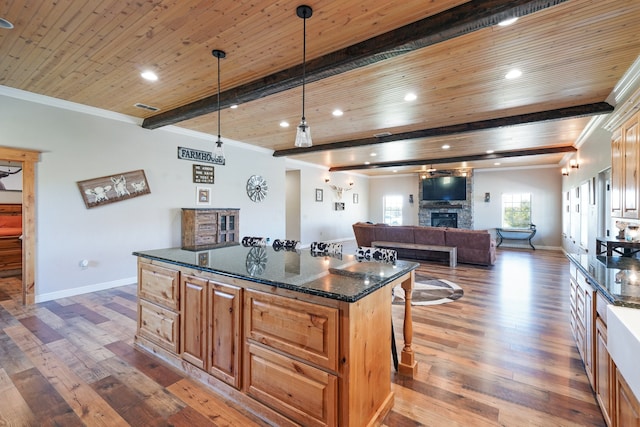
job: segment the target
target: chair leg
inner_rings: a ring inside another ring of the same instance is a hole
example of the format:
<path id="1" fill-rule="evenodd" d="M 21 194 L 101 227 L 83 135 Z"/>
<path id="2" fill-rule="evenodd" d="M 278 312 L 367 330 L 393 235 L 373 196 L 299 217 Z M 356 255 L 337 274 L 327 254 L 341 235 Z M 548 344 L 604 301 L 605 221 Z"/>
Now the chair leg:
<path id="1" fill-rule="evenodd" d="M 391 323 L 391 342 L 392 358 L 395 371 L 398 372 L 398 358 L 396 344 L 394 331 L 393 324 L 393 320 Z"/>

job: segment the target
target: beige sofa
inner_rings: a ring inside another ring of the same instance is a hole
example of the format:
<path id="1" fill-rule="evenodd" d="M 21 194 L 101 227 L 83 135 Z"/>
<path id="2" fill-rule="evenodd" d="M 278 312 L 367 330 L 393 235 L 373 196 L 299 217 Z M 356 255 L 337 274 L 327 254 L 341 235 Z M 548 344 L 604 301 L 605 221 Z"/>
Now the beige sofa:
<path id="1" fill-rule="evenodd" d="M 450 246 L 457 248 L 457 262 L 464 263 L 486 265 L 494 265 L 496 258 L 496 244 L 490 233 L 486 230 L 472 230 L 453 228 L 422 226 L 392 226 L 384 224 L 374 224 L 360 222 L 352 225 L 358 246 L 371 246 L 372 242 L 379 241 L 409 243 L 425 245 Z M 417 259 L 443 259 L 443 254 L 416 250 L 398 248 L 398 257 Z"/>

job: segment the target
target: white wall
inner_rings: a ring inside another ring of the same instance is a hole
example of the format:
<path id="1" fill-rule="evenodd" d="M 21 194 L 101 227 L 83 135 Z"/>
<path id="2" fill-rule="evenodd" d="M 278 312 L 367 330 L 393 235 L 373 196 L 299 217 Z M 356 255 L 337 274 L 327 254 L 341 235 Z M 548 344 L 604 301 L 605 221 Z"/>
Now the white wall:
<path id="1" fill-rule="evenodd" d="M 132 121 L 115 120 L 0 95 L 0 127 L 3 131 L 2 146 L 42 151 L 41 160 L 36 166 L 36 301 L 136 282 L 136 261 L 131 252 L 138 250 L 180 246 L 181 207 L 196 207 L 196 185 L 192 181 L 192 162 L 177 159 L 177 146 L 212 151 L 213 137 L 202 138 L 197 134 L 176 133 L 176 128 L 145 130 Z M 240 235 L 285 236 L 285 159 L 272 157 L 270 152 L 245 148 L 244 144 L 230 142 L 225 145 L 227 166 L 215 166 L 215 182 L 212 187 L 212 207 L 227 207 L 240 208 Z M 86 210 L 76 183 L 79 181 L 139 169 L 144 169 L 152 194 Z M 253 174 L 263 175 L 271 189 L 266 200 L 258 204 L 250 201 L 245 192 L 246 180 Z M 82 258 L 90 261 L 87 269 L 79 268 L 79 262 Z"/>
<path id="2" fill-rule="evenodd" d="M 365 221 L 370 221 L 376 223 L 383 222 L 383 200 L 384 196 L 399 195 L 403 197 L 403 225 L 418 225 L 419 197 L 419 178 L 417 174 L 414 175 L 398 175 L 378 177 L 374 177 L 370 179 L 370 202 L 369 207 L 370 217 Z M 409 195 L 413 194 L 414 203 L 409 203 Z"/>
<path id="3" fill-rule="evenodd" d="M 357 174 L 336 172 L 331 174 L 324 168 L 304 164 L 288 159 L 287 164 L 289 169 L 298 168 L 300 172 L 301 190 L 300 200 L 301 210 L 301 241 L 304 246 L 316 241 L 340 241 L 354 238 L 352 224 L 359 221 L 366 221 L 368 217 L 369 191 L 369 178 Z M 336 194 L 329 186 L 349 187 L 349 181 L 354 183 L 350 190 L 343 193 L 342 199 L 338 198 Z M 323 189 L 323 202 L 317 202 L 315 198 L 315 189 Z M 345 202 L 345 211 L 336 211 L 334 206 L 335 202 Z M 353 195 L 358 194 L 358 203 L 354 203 Z M 327 178 L 331 179 L 329 183 L 324 182 Z"/>
<path id="4" fill-rule="evenodd" d="M 552 168 L 522 168 L 506 170 L 496 169 L 484 170 L 478 169 L 474 170 L 474 193 L 473 197 L 474 209 L 474 229 L 489 229 L 494 233 L 496 227 L 500 227 L 501 215 L 501 198 L 503 193 L 532 193 L 532 221 L 537 227 L 537 233 L 532 242 L 538 248 L 561 248 L 562 240 L 561 236 L 562 228 L 561 220 L 562 216 L 561 196 L 562 186 L 562 176 L 558 167 Z M 528 247 L 528 243 L 521 244 L 517 241 L 505 241 L 503 246 L 517 246 Z M 484 196 L 486 192 L 490 192 L 490 203 L 484 202 Z"/>

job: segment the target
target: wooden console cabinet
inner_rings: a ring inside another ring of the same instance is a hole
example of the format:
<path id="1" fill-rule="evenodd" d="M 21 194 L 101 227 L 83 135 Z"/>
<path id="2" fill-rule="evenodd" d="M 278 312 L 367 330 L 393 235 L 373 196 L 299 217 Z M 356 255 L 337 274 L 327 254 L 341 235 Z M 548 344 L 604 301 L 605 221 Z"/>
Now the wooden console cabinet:
<path id="1" fill-rule="evenodd" d="M 194 209 L 182 208 L 182 239 L 181 243 L 183 247 L 203 247 L 219 243 L 239 241 L 239 209 Z"/>

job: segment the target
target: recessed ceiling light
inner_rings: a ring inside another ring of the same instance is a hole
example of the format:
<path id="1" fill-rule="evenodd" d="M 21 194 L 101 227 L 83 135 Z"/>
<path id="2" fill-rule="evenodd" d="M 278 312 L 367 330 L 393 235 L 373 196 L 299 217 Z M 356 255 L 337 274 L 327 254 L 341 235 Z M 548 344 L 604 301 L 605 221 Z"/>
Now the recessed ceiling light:
<path id="1" fill-rule="evenodd" d="M 417 95 L 414 93 L 407 93 L 404 98 L 405 101 L 413 101 L 417 99 Z"/>
<path id="2" fill-rule="evenodd" d="M 365 161 L 364 163 L 365 165 L 369 165 L 371 163 L 369 161 Z"/>
<path id="3" fill-rule="evenodd" d="M 514 23 L 518 20 L 518 17 L 514 17 L 503 20 L 497 24 L 500 26 L 506 26 L 510 25 Z"/>
<path id="4" fill-rule="evenodd" d="M 373 157 L 377 156 L 377 153 L 373 152 L 375 153 L 371 153 L 370 156 Z"/>
<path id="5" fill-rule="evenodd" d="M 446 144 L 441 147 L 441 148 L 445 150 L 450 149 L 450 145 Z"/>
<path id="6" fill-rule="evenodd" d="M 496 166 L 498 166 L 502 163 L 498 162 L 495 162 L 494 165 Z"/>
<path id="7" fill-rule="evenodd" d="M 486 153 L 489 154 L 493 154 L 494 152 L 494 150 L 486 150 Z"/>
<path id="8" fill-rule="evenodd" d="M 237 109 L 238 107 L 238 105 L 236 104 L 234 104 L 229 107 L 232 109 Z"/>
<path id="9" fill-rule="evenodd" d="M 398 171 L 394 169 L 393 172 L 393 173 L 397 173 Z"/>
<path id="10" fill-rule="evenodd" d="M 505 76 L 506 79 L 515 79 L 521 76 L 522 74 L 523 73 L 519 70 L 517 69 L 513 69 L 509 71 Z"/>
<path id="11" fill-rule="evenodd" d="M 160 110 L 159 108 L 141 103 L 136 103 L 133 105 L 137 108 L 144 109 L 149 111 L 156 112 Z"/>
<path id="12" fill-rule="evenodd" d="M 14 27 L 12 23 L 5 19 L 1 18 L 0 19 L 0 28 L 9 29 L 13 29 Z"/>
<path id="13" fill-rule="evenodd" d="M 333 116 L 338 117 L 343 115 L 344 114 L 342 110 L 338 109 L 335 109 L 332 113 Z"/>
<path id="14" fill-rule="evenodd" d="M 141 73 L 141 77 L 149 81 L 157 81 L 158 79 L 158 77 L 154 72 L 150 71 L 145 71 Z"/>
<path id="15" fill-rule="evenodd" d="M 285 127 L 289 127 L 289 123 L 285 121 L 281 121 L 280 123 L 280 127 L 287 128 Z"/>

